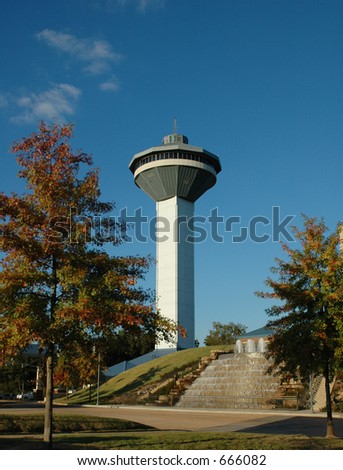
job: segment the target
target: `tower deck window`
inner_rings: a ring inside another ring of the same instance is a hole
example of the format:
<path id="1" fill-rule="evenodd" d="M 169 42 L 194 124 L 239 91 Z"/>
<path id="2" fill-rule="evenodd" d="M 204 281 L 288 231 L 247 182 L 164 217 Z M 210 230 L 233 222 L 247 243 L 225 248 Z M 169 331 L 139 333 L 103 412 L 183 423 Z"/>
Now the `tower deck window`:
<path id="1" fill-rule="evenodd" d="M 214 164 L 210 159 L 198 154 L 182 152 L 164 152 L 162 153 L 157 153 L 140 159 L 136 164 L 135 169 L 136 169 L 147 163 L 154 161 L 169 159 L 177 159 L 190 160 L 200 162 L 212 167 L 212 168 L 216 169 Z"/>

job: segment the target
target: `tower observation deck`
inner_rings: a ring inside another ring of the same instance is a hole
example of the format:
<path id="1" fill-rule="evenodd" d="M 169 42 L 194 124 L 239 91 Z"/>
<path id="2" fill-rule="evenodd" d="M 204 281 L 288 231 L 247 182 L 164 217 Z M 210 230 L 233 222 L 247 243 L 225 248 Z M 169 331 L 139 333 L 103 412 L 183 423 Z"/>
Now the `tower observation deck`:
<path id="1" fill-rule="evenodd" d="M 217 175 L 221 170 L 221 165 L 218 156 L 202 148 L 190 145 L 186 136 L 174 133 L 164 137 L 162 145 L 150 148 L 134 155 L 128 167 L 133 172 L 135 184 L 156 202 L 157 217 L 156 230 L 156 257 L 157 261 L 156 284 L 157 306 L 162 315 L 174 321 L 187 330 L 187 338 L 177 334 L 174 343 L 163 342 L 155 346 L 159 349 L 171 348 L 182 349 L 194 347 L 194 248 L 192 227 L 194 214 L 194 202 L 216 183 Z"/>

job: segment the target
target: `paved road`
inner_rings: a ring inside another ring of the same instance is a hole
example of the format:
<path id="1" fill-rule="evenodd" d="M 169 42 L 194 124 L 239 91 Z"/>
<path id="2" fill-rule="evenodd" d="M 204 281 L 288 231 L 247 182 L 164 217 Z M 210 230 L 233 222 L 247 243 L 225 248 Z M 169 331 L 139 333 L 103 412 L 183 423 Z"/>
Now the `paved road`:
<path id="1" fill-rule="evenodd" d="M 290 412 L 277 411 L 207 410 L 149 407 L 112 407 L 100 406 L 72 407 L 56 406 L 53 412 L 60 414 L 75 414 L 126 419 L 149 425 L 161 430 L 206 431 L 211 432 L 228 432 L 232 431 L 283 434 L 301 434 L 309 436 L 325 436 L 326 430 L 326 416 L 322 413 L 298 412 L 294 411 Z M 35 413 L 43 411 L 43 405 L 12 402 L 0 403 L 0 414 L 22 413 L 26 414 Z M 336 435 L 343 438 L 343 415 L 336 415 L 334 420 Z"/>

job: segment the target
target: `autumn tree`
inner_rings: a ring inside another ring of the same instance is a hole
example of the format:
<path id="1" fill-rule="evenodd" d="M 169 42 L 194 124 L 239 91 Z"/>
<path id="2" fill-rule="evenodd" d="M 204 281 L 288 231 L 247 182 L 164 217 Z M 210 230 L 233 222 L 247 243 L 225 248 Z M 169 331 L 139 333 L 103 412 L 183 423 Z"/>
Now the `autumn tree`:
<path id="1" fill-rule="evenodd" d="M 339 249 L 339 226 L 334 233 L 327 235 L 327 228 L 323 221 L 304 216 L 304 230 L 293 227 L 295 238 L 298 242 L 297 248 L 292 249 L 287 245 L 282 246 L 287 256 L 287 260 L 276 259 L 276 266 L 270 270 L 277 276 L 276 280 L 269 277 L 265 282 L 271 291 L 256 293 L 260 297 L 279 301 L 266 311 L 273 319 L 266 325 L 275 331 L 268 346 L 269 354 L 283 373 L 299 374 L 306 379 L 312 374 L 324 376 L 326 393 L 327 437 L 333 437 L 334 433 L 330 392 L 330 385 L 336 370 L 343 365 L 343 256 Z"/>
<path id="2" fill-rule="evenodd" d="M 64 350 L 58 353 L 58 358 L 55 365 L 54 372 L 54 386 L 77 389 L 85 385 L 91 387 L 91 385 L 96 383 L 97 377 L 97 360 L 98 354 L 95 348 L 90 345 L 87 349 L 83 346 L 76 345 L 72 351 L 64 349 Z"/>
<path id="3" fill-rule="evenodd" d="M 216 345 L 233 344 L 239 336 L 244 334 L 248 328 L 240 323 L 236 324 L 232 322 L 225 324 L 218 322 L 212 322 L 212 328 L 209 333 L 204 339 L 205 345 L 209 346 Z"/>
<path id="4" fill-rule="evenodd" d="M 27 188 L 23 194 L 0 194 L 1 220 L 1 249 L 4 253 L 1 263 L 0 282 L 0 340 L 7 355 L 15 355 L 33 342 L 38 342 L 45 353 L 46 375 L 46 401 L 44 442 L 46 447 L 52 447 L 52 422 L 53 372 L 57 351 L 87 351 L 93 347 L 104 348 L 120 327 L 129 328 L 149 322 L 153 315 L 156 328 L 156 335 L 168 336 L 174 325 L 154 312 L 151 293 L 143 289 L 140 282 L 144 277 L 151 261 L 143 257 L 114 257 L 104 252 L 103 245 L 108 242 L 116 246 L 121 240 L 116 221 L 109 215 L 114 207 L 113 203 L 100 201 L 98 170 L 92 167 L 92 157 L 81 151 L 73 152 L 70 142 L 73 130 L 71 125 L 47 125 L 42 123 L 38 131 L 14 144 L 12 150 L 20 167 L 18 176 L 26 180 Z"/>

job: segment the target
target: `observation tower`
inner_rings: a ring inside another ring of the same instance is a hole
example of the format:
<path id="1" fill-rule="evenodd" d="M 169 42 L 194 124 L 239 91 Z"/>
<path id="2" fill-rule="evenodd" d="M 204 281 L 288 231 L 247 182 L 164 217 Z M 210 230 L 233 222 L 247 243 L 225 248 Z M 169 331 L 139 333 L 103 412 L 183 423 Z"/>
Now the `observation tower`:
<path id="1" fill-rule="evenodd" d="M 194 231 L 194 202 L 216 183 L 217 175 L 221 170 L 221 165 L 218 156 L 202 148 L 190 145 L 186 136 L 176 133 L 176 127 L 174 133 L 164 137 L 162 145 L 150 148 L 134 155 L 129 165 L 130 170 L 133 174 L 136 185 L 155 201 L 157 214 L 155 238 L 156 242 L 156 257 L 157 261 L 156 282 L 157 306 L 162 315 L 172 320 L 182 327 L 186 329 L 187 336 L 183 337 L 177 332 L 175 343 L 163 342 L 156 345 L 156 349 L 183 349 L 195 347 L 194 328 L 194 243 L 199 233 Z"/>

